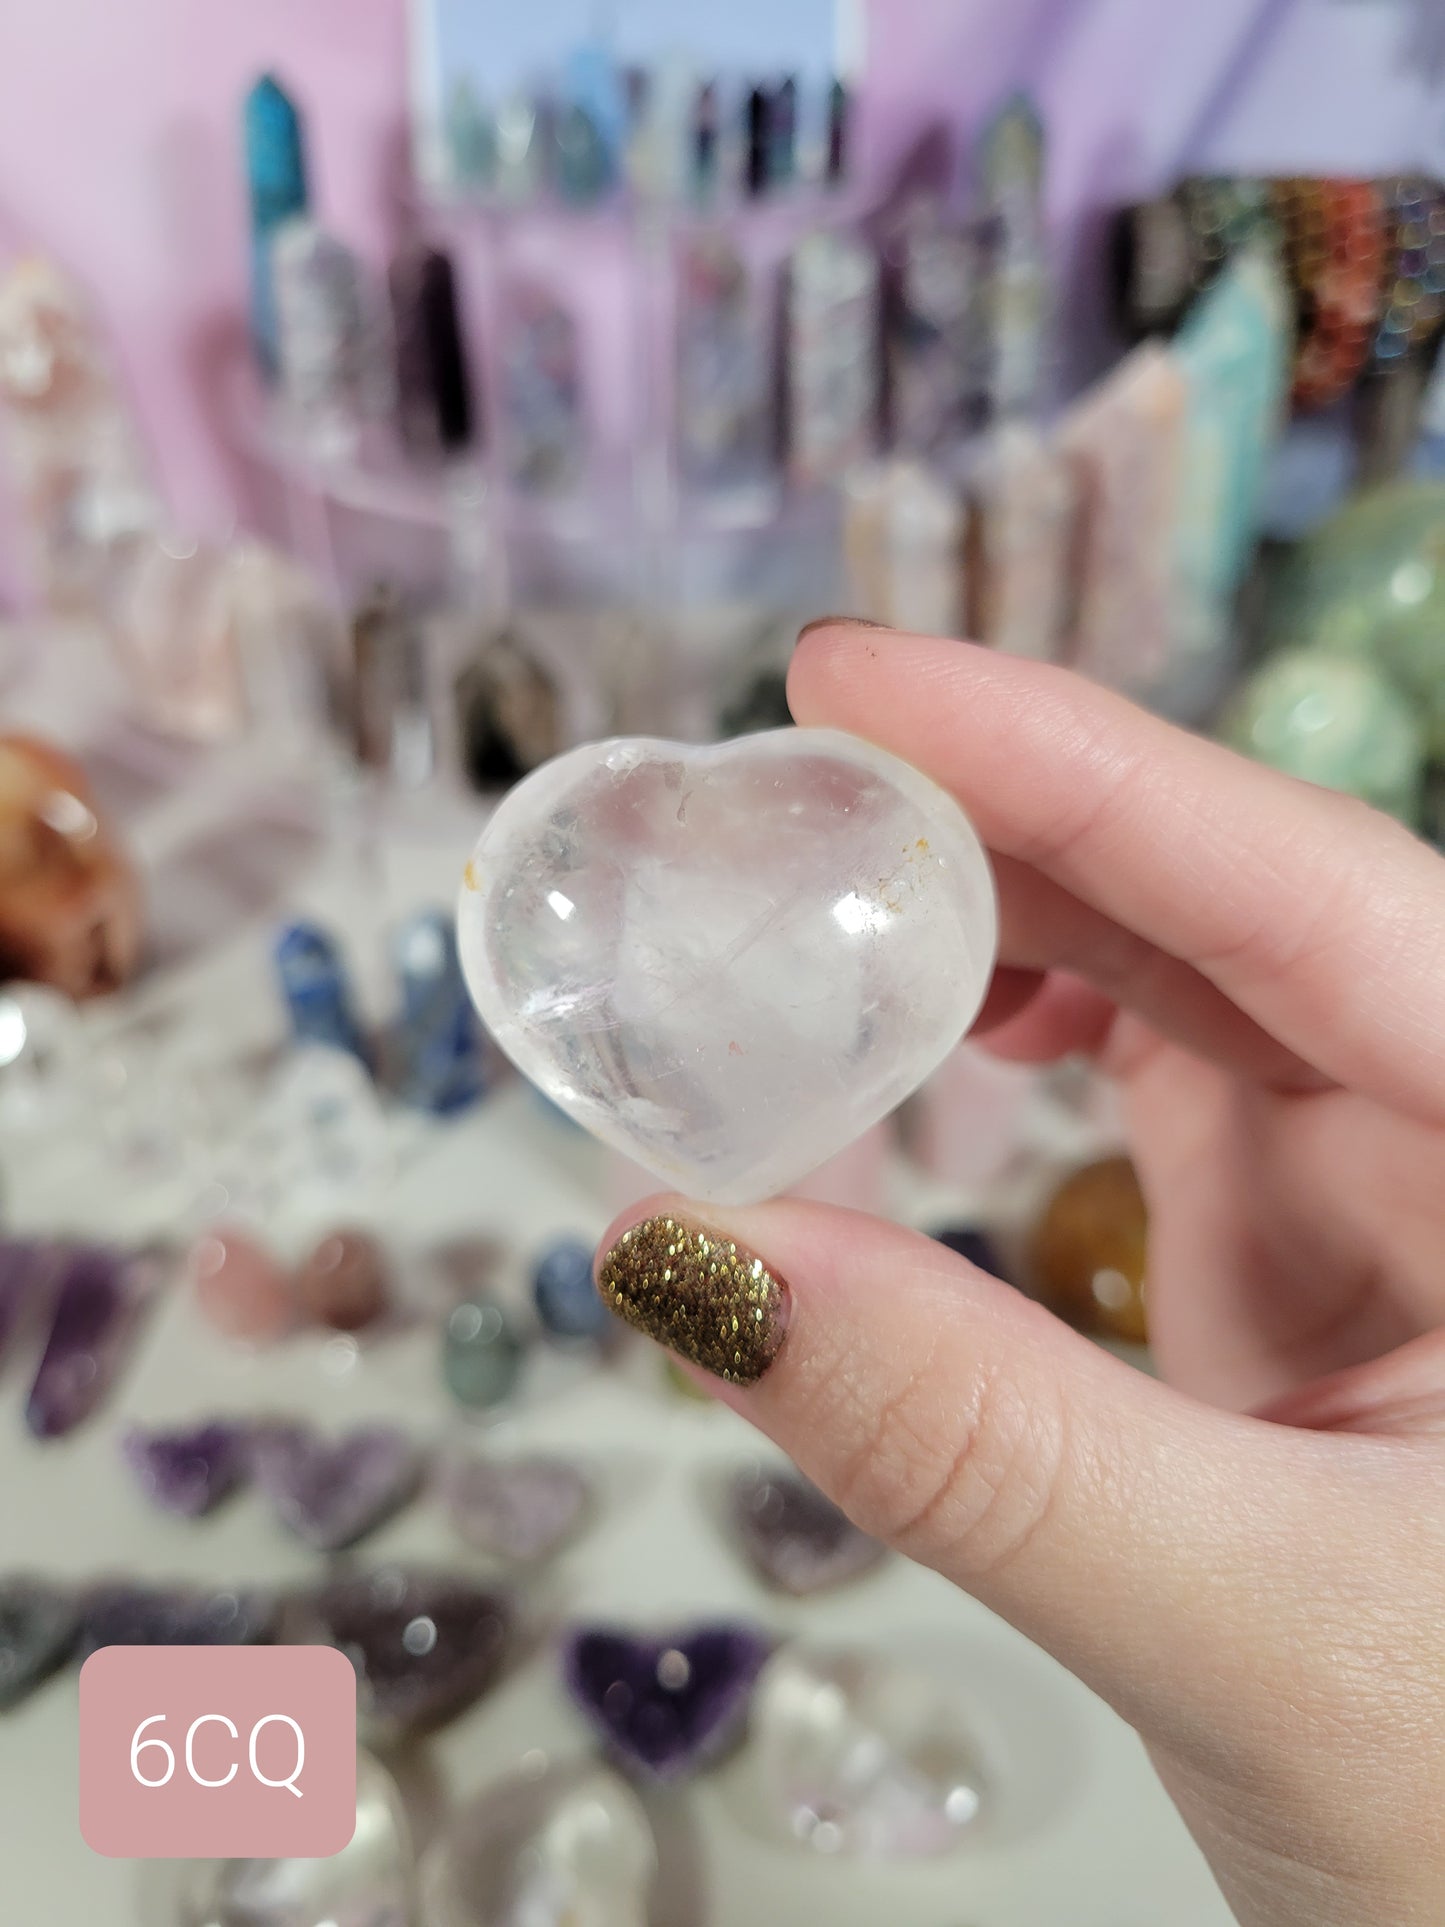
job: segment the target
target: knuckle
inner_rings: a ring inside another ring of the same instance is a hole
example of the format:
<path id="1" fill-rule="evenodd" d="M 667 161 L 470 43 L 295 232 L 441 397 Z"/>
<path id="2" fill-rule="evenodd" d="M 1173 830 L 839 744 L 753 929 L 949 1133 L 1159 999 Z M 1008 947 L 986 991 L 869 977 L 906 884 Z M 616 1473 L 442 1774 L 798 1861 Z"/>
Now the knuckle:
<path id="1" fill-rule="evenodd" d="M 980 1372 L 957 1399 L 925 1369 L 911 1374 L 865 1421 L 835 1483 L 840 1504 L 859 1525 L 912 1558 L 961 1578 L 980 1578 L 1015 1560 L 1046 1524 L 1055 1503 L 1065 1451 L 1065 1427 L 1060 1403 L 1028 1403 L 1004 1377 Z"/>

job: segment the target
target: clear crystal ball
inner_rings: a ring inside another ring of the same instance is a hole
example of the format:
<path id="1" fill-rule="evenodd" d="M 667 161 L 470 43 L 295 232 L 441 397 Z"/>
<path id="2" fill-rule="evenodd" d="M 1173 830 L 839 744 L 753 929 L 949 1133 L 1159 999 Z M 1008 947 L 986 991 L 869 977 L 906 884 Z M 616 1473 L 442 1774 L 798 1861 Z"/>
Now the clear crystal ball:
<path id="1" fill-rule="evenodd" d="M 979 1010 L 996 961 L 998 916 L 991 870 L 981 843 L 958 803 L 926 777 L 881 749 L 836 731 L 789 729 L 704 748 L 651 740 L 620 740 L 582 747 L 549 763 L 509 793 L 489 822 L 466 869 L 459 907 L 459 947 L 468 985 L 484 1021 L 521 1071 L 584 1127 L 693 1197 L 723 1203 L 755 1202 L 785 1189 L 849 1144 L 920 1085 L 964 1035 Z"/>

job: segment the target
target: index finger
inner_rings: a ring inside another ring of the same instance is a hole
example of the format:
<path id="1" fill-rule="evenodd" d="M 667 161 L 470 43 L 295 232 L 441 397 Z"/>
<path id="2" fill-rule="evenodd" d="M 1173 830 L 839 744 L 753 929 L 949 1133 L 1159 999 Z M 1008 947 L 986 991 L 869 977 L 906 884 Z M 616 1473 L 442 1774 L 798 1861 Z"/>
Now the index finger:
<path id="1" fill-rule="evenodd" d="M 831 622 L 804 632 L 790 669 L 788 699 L 798 722 L 847 729 L 903 756 L 958 796 L 990 849 L 1032 866 L 1117 923 L 1198 970 L 1275 1038 L 1337 1081 L 1430 1119 L 1445 1120 L 1445 862 L 1399 825 L 1354 801 L 1280 775 L 1150 715 L 1118 696 L 1062 669 L 995 654 L 975 646 Z"/>

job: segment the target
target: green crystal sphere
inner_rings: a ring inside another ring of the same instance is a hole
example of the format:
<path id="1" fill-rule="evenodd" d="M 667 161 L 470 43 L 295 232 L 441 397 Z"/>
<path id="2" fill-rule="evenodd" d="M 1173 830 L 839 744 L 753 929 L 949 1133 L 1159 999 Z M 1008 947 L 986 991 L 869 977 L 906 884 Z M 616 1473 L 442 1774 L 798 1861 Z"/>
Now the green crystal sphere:
<path id="1" fill-rule="evenodd" d="M 1421 712 L 1429 756 L 1445 759 L 1445 483 L 1407 481 L 1366 492 L 1321 526 L 1300 548 L 1278 584 L 1269 618 L 1270 639 L 1274 647 L 1326 650 L 1377 664 Z"/>
<path id="2" fill-rule="evenodd" d="M 1414 826 L 1419 821 L 1425 760 L 1424 734 L 1415 712 L 1383 672 L 1366 661 L 1312 649 L 1288 650 L 1265 662 L 1241 687 L 1226 723 L 1225 739 L 1255 760 L 1321 786 L 1352 794 Z"/>
<path id="3" fill-rule="evenodd" d="M 442 1334 L 442 1368 L 445 1381 L 457 1403 L 476 1409 L 487 1409 L 505 1402 L 515 1388 L 523 1364 L 524 1344 L 499 1307 L 487 1299 L 462 1301 L 449 1314 Z"/>

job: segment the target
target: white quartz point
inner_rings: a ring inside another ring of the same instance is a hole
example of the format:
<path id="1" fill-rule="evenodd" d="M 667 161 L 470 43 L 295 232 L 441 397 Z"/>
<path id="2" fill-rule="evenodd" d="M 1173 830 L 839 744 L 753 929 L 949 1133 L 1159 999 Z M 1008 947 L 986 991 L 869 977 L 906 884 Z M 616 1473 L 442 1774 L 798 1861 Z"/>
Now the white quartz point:
<path id="1" fill-rule="evenodd" d="M 997 958 L 997 912 L 991 869 L 980 841 L 957 802 L 928 778 L 883 750 L 840 732 L 791 728 L 703 748 L 636 738 L 583 746 L 543 766 L 508 794 L 489 821 L 466 868 L 459 908 L 459 949 L 470 992 L 489 1030 L 525 1075 L 584 1127 L 691 1197 L 721 1203 L 753 1203 L 787 1189 L 889 1113 L 937 1068 L 977 1016 Z"/>

